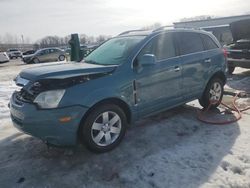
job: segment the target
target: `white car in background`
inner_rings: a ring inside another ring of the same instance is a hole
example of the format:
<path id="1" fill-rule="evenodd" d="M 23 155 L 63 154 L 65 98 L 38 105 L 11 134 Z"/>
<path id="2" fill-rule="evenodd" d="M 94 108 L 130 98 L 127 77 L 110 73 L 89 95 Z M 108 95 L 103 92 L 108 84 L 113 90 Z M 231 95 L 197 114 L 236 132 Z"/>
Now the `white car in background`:
<path id="1" fill-rule="evenodd" d="M 8 49 L 7 52 L 9 58 L 11 59 L 16 58 L 16 59 L 20 57 L 21 59 L 22 57 L 22 52 L 17 49 L 11 48 L 13 49 Z"/>
<path id="2" fill-rule="evenodd" d="M 6 52 L 0 52 L 0 63 L 2 63 L 9 62 L 9 58 Z"/>

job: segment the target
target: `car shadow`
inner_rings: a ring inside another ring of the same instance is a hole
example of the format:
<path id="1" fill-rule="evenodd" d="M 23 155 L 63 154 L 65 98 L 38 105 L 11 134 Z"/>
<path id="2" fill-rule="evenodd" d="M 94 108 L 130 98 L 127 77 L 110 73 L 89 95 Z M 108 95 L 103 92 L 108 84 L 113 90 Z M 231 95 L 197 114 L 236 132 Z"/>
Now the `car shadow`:
<path id="1" fill-rule="evenodd" d="M 224 126 L 205 124 L 197 120 L 197 108 L 189 105 L 185 105 L 142 120 L 138 122 L 128 130 L 123 142 L 114 150 L 110 152 L 102 154 L 96 154 L 89 151 L 84 147 L 80 146 L 73 148 L 49 148 L 38 139 L 22 134 L 14 134 L 0 141 L 0 168 L 3 173 L 0 174 L 0 183 L 1 187 L 15 187 L 20 184 L 24 187 L 77 187 L 81 186 L 86 187 L 198 187 L 209 180 L 214 171 L 219 167 L 224 157 L 231 154 L 231 149 L 240 132 L 238 123 L 231 124 Z"/>

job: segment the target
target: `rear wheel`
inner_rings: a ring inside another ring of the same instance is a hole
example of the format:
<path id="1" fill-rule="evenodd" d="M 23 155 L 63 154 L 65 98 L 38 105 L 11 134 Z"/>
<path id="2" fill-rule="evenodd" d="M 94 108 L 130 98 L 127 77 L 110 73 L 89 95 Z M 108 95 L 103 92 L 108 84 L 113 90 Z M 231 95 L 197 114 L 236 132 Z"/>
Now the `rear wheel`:
<path id="1" fill-rule="evenodd" d="M 123 111 L 119 106 L 111 104 L 106 104 L 97 107 L 90 113 L 83 123 L 80 130 L 81 139 L 85 143 L 86 147 L 92 151 L 100 153 L 109 151 L 116 147 L 122 140 L 125 134 L 127 125 L 127 121 L 125 113 Z"/>
<path id="2" fill-rule="evenodd" d="M 234 72 L 235 68 L 236 67 L 230 66 L 228 68 L 228 73 L 231 74 Z"/>
<path id="3" fill-rule="evenodd" d="M 207 85 L 205 90 L 201 98 L 200 100 L 199 98 L 199 102 L 202 107 L 207 108 L 210 106 L 210 108 L 214 108 L 218 107 L 221 102 L 223 95 L 224 90 L 223 87 L 224 85 L 222 80 L 218 78 L 212 78 Z"/>

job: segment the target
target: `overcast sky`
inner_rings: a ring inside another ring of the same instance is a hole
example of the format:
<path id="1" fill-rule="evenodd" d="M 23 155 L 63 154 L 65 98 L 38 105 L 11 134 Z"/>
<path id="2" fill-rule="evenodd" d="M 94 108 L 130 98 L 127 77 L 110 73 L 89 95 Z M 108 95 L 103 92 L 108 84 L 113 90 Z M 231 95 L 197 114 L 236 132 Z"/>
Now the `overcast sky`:
<path id="1" fill-rule="evenodd" d="M 250 4 L 250 0 L 170 0 L 153 0 L 149 1 L 145 0 L 0 0 L 0 35 L 4 36 L 7 32 L 17 36 L 23 35 L 34 41 L 47 35 L 53 35 L 64 36 L 73 33 L 83 33 L 95 36 L 102 34 L 109 35 L 115 35 L 125 30 L 136 29 L 158 22 L 164 25 L 167 25 L 182 18 L 203 15 L 224 16 L 239 15 L 249 13 Z"/>

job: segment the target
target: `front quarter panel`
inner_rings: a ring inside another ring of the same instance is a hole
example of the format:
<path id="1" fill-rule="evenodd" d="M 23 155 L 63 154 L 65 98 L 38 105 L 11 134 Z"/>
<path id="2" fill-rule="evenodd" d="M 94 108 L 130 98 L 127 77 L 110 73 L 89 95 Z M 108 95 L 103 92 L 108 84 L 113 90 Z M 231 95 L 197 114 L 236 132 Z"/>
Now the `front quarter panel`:
<path id="1" fill-rule="evenodd" d="M 132 83 L 133 79 L 132 78 L 132 74 L 126 73 L 123 76 L 121 71 L 119 74 L 116 70 L 114 74 L 107 75 L 97 79 L 87 81 L 86 83 L 83 83 L 66 89 L 65 95 L 59 105 L 62 106 L 81 105 L 90 108 L 102 100 L 114 98 L 121 100 L 126 103 L 129 107 L 131 111 L 136 110 L 134 109 L 133 90 Z"/>

